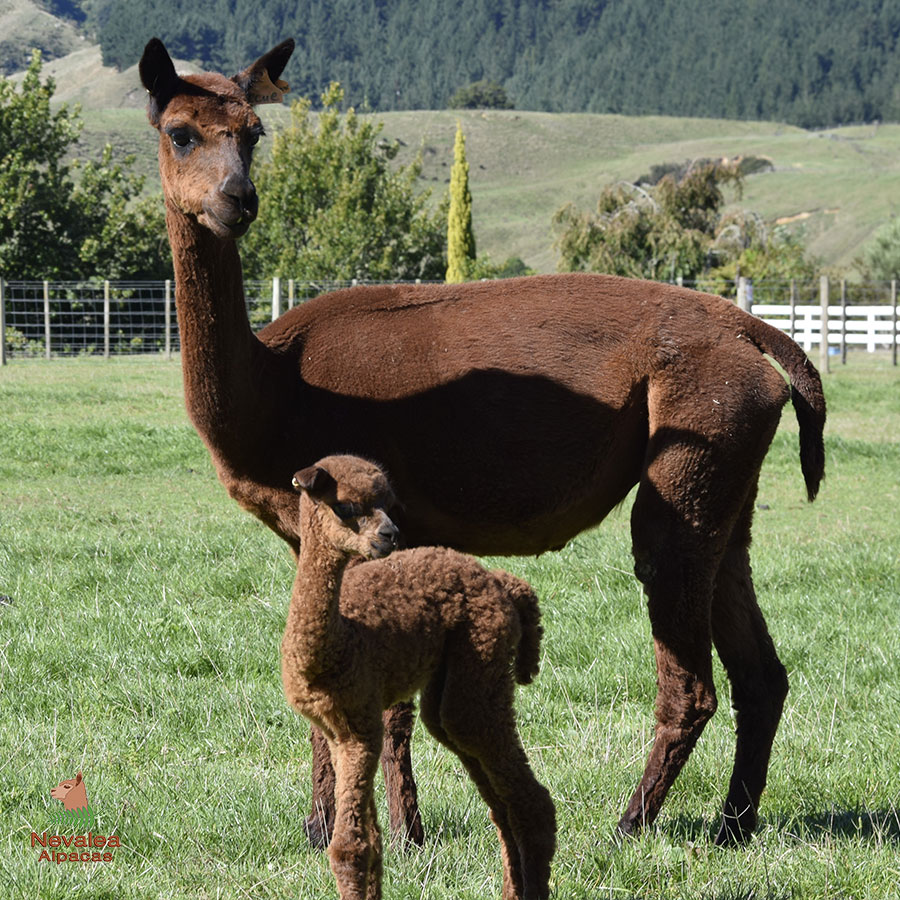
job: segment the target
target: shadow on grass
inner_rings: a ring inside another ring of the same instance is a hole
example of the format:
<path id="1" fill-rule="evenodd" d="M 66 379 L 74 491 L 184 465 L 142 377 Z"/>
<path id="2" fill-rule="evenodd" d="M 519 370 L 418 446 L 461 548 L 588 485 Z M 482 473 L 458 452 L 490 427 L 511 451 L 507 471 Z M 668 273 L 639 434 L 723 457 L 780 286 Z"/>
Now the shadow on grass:
<path id="1" fill-rule="evenodd" d="M 833 807 L 819 813 L 803 815 L 765 817 L 761 821 L 762 826 L 768 825 L 776 832 L 797 840 L 814 842 L 823 837 L 856 839 L 900 845 L 900 808 L 874 809 Z M 712 841 L 719 828 L 719 819 L 711 821 L 700 817 L 677 816 L 667 821 L 657 823 L 656 828 L 674 843 Z"/>
<path id="2" fill-rule="evenodd" d="M 783 817 L 770 820 L 770 824 L 776 829 L 802 840 L 815 840 L 823 835 L 841 838 L 854 838 L 869 841 L 878 841 L 894 844 L 900 844 L 900 808 L 873 810 L 855 808 L 851 809 L 833 808 L 814 815 Z"/>

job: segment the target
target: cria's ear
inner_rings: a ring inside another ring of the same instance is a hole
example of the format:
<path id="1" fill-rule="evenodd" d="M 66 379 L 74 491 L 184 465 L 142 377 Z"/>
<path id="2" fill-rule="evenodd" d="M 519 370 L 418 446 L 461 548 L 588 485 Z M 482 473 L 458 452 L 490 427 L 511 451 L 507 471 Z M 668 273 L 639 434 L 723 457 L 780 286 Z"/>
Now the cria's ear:
<path id="1" fill-rule="evenodd" d="M 75 784 L 76 786 L 82 782 L 83 778 L 82 772 L 78 772 L 75 780 Z"/>
<path id="2" fill-rule="evenodd" d="M 295 490 L 306 493 L 315 499 L 320 499 L 334 494 L 337 486 L 335 479 L 323 468 L 314 465 L 299 471 L 294 475 L 292 483 Z"/>
<path id="3" fill-rule="evenodd" d="M 284 93 L 289 91 L 288 83 L 279 79 L 295 47 L 294 39 L 289 39 L 281 43 L 258 59 L 255 63 L 231 78 L 246 94 L 248 102 L 254 105 L 265 103 L 281 103 Z"/>
<path id="4" fill-rule="evenodd" d="M 152 38 L 147 44 L 139 64 L 139 72 L 142 84 L 150 95 L 148 107 L 148 115 L 152 124 L 157 127 L 161 115 L 167 104 L 178 91 L 181 80 L 176 73 L 173 63 L 165 47 L 160 39 Z"/>

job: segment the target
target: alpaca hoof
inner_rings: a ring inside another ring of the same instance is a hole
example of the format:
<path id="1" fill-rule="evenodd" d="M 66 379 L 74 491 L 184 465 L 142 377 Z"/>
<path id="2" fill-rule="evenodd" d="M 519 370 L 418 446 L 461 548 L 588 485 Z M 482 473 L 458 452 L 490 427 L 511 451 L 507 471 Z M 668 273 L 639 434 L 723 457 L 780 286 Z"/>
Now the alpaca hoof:
<path id="1" fill-rule="evenodd" d="M 333 826 L 321 816 L 313 814 L 306 818 L 304 822 L 304 829 L 311 848 L 318 850 L 325 850 L 329 845 L 331 838 Z"/>
<path id="2" fill-rule="evenodd" d="M 724 818 L 714 841 L 714 845 L 725 848 L 745 846 L 749 841 L 755 828 L 755 821 L 751 827 L 734 818 Z"/>
<path id="3" fill-rule="evenodd" d="M 420 847 L 424 845 L 425 841 L 424 829 L 417 809 L 409 820 L 404 823 L 402 827 L 392 829 L 393 837 L 403 844 L 411 844 Z"/>
<path id="4" fill-rule="evenodd" d="M 625 839 L 636 838 L 639 834 L 641 830 L 641 824 L 639 820 L 623 817 L 618 823 L 615 830 L 615 837 L 618 839 Z"/>

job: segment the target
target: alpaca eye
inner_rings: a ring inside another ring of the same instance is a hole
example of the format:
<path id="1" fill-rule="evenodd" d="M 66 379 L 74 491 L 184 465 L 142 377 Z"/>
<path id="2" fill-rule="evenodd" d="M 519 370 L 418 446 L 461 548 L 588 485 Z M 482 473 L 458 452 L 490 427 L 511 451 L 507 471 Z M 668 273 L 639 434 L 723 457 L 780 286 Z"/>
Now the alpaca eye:
<path id="1" fill-rule="evenodd" d="M 191 133 L 185 129 L 177 129 L 169 133 L 174 146 L 179 150 L 183 150 L 190 146 L 193 139 Z"/>
<path id="2" fill-rule="evenodd" d="M 342 520 L 345 521 L 358 517 L 361 512 L 360 508 L 355 504 L 351 503 L 335 503 L 332 507 L 333 512 Z"/>

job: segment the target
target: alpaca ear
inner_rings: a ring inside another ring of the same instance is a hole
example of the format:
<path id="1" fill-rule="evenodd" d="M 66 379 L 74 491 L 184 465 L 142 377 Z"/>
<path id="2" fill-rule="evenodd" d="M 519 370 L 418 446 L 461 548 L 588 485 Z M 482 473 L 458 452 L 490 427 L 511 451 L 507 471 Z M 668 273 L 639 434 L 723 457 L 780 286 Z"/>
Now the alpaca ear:
<path id="1" fill-rule="evenodd" d="M 299 471 L 294 476 L 292 482 L 295 490 L 304 492 L 316 500 L 334 494 L 337 484 L 335 480 L 325 469 L 314 465 Z"/>
<path id="2" fill-rule="evenodd" d="M 254 105 L 265 103 L 281 103 L 284 94 L 290 90 L 288 84 L 279 78 L 294 50 L 295 43 L 292 38 L 281 43 L 265 54 L 250 66 L 231 78 L 246 94 L 248 102 Z"/>
<path id="3" fill-rule="evenodd" d="M 148 114 L 152 125 L 157 126 L 161 115 L 168 103 L 178 91 L 181 80 L 178 76 L 168 52 L 160 39 L 152 38 L 147 44 L 139 64 L 139 72 L 142 84 L 150 95 Z"/>
<path id="4" fill-rule="evenodd" d="M 78 772 L 75 780 L 75 784 L 76 786 L 82 782 L 83 778 L 82 772 Z"/>

